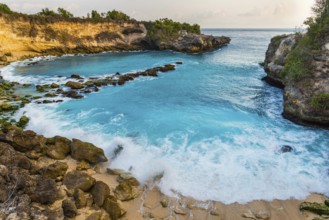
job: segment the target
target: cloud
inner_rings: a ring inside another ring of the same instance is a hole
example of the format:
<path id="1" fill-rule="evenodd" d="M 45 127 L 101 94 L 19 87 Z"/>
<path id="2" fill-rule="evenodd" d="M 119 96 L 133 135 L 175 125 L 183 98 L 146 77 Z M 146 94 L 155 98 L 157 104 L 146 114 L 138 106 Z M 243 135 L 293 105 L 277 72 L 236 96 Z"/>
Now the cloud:
<path id="1" fill-rule="evenodd" d="M 270 5 L 259 8 L 260 7 L 255 7 L 248 11 L 241 13 L 238 14 L 238 16 L 245 17 L 250 17 L 263 16 L 267 16 L 280 15 L 284 14 L 288 11 L 288 7 L 287 3 L 283 2 L 279 2 L 281 3 L 277 3 L 274 5 Z"/>

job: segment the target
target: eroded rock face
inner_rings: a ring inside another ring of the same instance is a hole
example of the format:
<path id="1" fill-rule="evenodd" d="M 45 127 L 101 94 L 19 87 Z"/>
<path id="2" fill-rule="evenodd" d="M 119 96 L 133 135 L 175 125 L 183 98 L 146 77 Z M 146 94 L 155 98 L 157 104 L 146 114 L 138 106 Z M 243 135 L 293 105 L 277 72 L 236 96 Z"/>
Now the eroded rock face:
<path id="1" fill-rule="evenodd" d="M 73 139 L 71 146 L 71 157 L 77 160 L 84 160 L 88 162 L 93 164 L 103 162 L 107 162 L 107 158 L 105 157 L 103 149 L 97 147 L 90 143 L 79 141 L 81 140 Z"/>
<path id="2" fill-rule="evenodd" d="M 217 37 L 206 35 L 191 34 L 187 34 L 182 36 L 181 36 L 174 40 L 162 41 L 157 43 L 156 46 L 161 50 L 171 50 L 190 53 L 197 53 L 214 50 L 227 45 L 228 44 L 229 44 L 231 39 L 227 37 Z"/>
<path id="3" fill-rule="evenodd" d="M 329 58 L 329 50 L 324 46 L 318 51 L 312 51 L 313 57 L 310 64 L 312 69 L 310 74 L 299 79 L 294 79 L 288 76 L 283 77 L 282 71 L 283 69 L 288 55 L 296 43 L 296 39 L 295 35 L 285 35 L 275 37 L 272 39 L 266 54 L 266 56 L 264 68 L 268 75 L 263 79 L 270 84 L 284 89 L 284 107 L 283 116 L 288 119 L 296 123 L 304 125 L 321 127 L 327 129 L 329 128 Z"/>
<path id="4" fill-rule="evenodd" d="M 268 75 L 262 79 L 265 80 L 265 81 L 272 85 L 280 88 L 284 88 L 284 81 L 282 76 L 281 73 L 284 67 L 284 66 L 287 56 L 292 49 L 296 42 L 296 38 L 294 34 L 290 35 L 283 35 L 277 36 L 271 39 L 271 42 L 266 53 L 266 56 L 264 64 L 264 68 L 267 74 Z"/>

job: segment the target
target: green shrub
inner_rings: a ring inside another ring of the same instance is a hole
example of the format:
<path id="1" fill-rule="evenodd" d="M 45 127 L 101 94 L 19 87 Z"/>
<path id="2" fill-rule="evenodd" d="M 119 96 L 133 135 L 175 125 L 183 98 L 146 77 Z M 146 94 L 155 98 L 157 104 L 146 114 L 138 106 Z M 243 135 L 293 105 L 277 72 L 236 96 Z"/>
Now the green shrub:
<path id="1" fill-rule="evenodd" d="M 66 10 L 62 8 L 58 8 L 57 12 L 58 10 L 58 15 L 64 18 L 72 18 L 75 16 L 73 14 Z"/>
<path id="2" fill-rule="evenodd" d="M 37 15 L 42 16 L 48 16 L 55 17 L 60 15 L 58 14 L 52 10 L 48 9 L 49 8 L 45 8 L 40 11 L 42 12 L 37 13 Z"/>
<path id="3" fill-rule="evenodd" d="M 19 120 L 20 121 L 16 123 L 16 127 L 17 126 L 21 128 L 25 128 L 27 125 L 30 119 L 26 116 L 22 116 Z"/>
<path id="4" fill-rule="evenodd" d="M 192 25 L 185 23 L 176 22 L 170 19 L 166 18 L 158 20 L 157 20 L 153 22 L 146 22 L 145 25 L 147 29 L 149 39 L 154 40 L 162 40 L 174 38 L 178 36 L 180 32 L 184 30 L 188 33 L 194 33 L 199 34 L 201 33 L 200 28 L 200 26 L 196 24 Z"/>
<path id="5" fill-rule="evenodd" d="M 321 93 L 315 96 L 311 99 L 311 105 L 315 108 L 321 110 L 329 110 L 329 93 Z"/>
<path id="6" fill-rule="evenodd" d="M 5 4 L 0 3 L 0 12 L 7 13 L 5 14 L 9 14 L 13 13 L 9 7 Z"/>
<path id="7" fill-rule="evenodd" d="M 129 16 L 122 12 L 114 10 L 110 11 L 109 10 L 106 14 L 106 18 L 116 21 L 129 21 L 131 18 Z"/>
<path id="8" fill-rule="evenodd" d="M 313 58 L 312 51 L 309 44 L 310 44 L 310 39 L 308 35 L 307 35 L 298 40 L 297 38 L 297 42 L 296 45 L 288 55 L 288 56 L 285 63 L 284 69 L 281 74 L 283 78 L 286 77 L 289 79 L 292 79 L 296 81 L 308 76 L 310 76 L 312 71 L 312 62 Z"/>

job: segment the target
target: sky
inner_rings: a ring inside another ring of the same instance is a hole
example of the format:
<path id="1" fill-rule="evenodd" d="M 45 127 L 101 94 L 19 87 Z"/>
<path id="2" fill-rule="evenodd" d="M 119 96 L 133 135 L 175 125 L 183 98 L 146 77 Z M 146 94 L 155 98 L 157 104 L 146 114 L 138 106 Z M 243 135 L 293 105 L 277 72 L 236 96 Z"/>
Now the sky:
<path id="1" fill-rule="evenodd" d="M 167 17 L 180 22 L 198 23 L 203 28 L 297 28 L 302 26 L 304 19 L 311 15 L 310 9 L 315 0 L 27 0 L 0 0 L 1 3 L 6 3 L 12 10 L 28 13 L 35 13 L 46 7 L 54 10 L 60 7 L 67 9 L 77 16 L 84 16 L 92 10 L 96 10 L 100 12 L 104 12 L 115 9 L 122 11 L 136 19 L 148 21 Z"/>

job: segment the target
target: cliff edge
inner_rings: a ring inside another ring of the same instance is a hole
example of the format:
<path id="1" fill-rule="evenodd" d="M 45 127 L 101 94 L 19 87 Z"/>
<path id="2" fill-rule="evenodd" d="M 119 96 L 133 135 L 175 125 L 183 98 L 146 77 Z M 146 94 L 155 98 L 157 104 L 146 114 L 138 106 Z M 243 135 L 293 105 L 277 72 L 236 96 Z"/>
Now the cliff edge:
<path id="1" fill-rule="evenodd" d="M 47 9 L 35 15 L 29 15 L 11 11 L 6 5 L 0 3 L 0 65 L 4 65 L 11 62 L 37 56 L 52 55 L 57 55 L 81 53 L 96 53 L 104 51 L 111 51 L 152 50 L 171 50 L 190 53 L 198 53 L 217 49 L 228 44 L 231 40 L 227 37 L 215 37 L 201 34 L 200 27 L 197 25 L 175 22 L 169 19 L 162 19 L 152 22 L 141 22 L 131 19 L 126 14 L 123 20 L 121 17 L 117 18 L 112 16 L 113 12 L 108 12 L 109 16 L 102 16 L 93 10 L 94 17 L 80 18 L 69 16 L 69 17 L 61 15 Z"/>
<path id="2" fill-rule="evenodd" d="M 304 125 L 313 126 L 329 129 L 329 39 L 329 34 L 325 32 L 321 32 L 321 40 L 313 36 L 312 26 L 306 34 L 297 34 L 277 36 L 272 39 L 267 51 L 264 66 L 267 76 L 263 79 L 270 84 L 284 89 L 284 105 L 283 116 L 288 119 L 296 123 Z M 313 40 L 318 43 L 315 47 L 313 43 Z M 317 25 L 315 22 L 313 25 Z"/>

